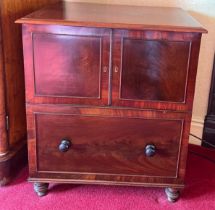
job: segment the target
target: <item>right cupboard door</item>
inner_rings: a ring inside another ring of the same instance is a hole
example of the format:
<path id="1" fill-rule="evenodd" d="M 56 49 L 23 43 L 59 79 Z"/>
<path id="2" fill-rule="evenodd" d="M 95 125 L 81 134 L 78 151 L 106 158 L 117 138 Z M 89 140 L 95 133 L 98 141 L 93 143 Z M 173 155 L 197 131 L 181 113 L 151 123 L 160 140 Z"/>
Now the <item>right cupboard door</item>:
<path id="1" fill-rule="evenodd" d="M 113 74 L 112 103 L 116 106 L 124 106 L 142 108 L 164 109 L 177 110 L 191 110 L 194 92 L 195 80 L 197 66 L 199 46 L 201 35 L 194 33 L 154 32 L 156 31 L 140 31 L 114 30 L 113 41 Z"/>

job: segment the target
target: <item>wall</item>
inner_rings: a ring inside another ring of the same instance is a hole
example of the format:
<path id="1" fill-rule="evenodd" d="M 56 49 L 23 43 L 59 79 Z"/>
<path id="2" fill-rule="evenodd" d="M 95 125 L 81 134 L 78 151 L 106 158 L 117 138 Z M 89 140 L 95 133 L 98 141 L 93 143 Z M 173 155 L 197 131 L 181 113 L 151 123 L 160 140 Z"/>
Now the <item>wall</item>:
<path id="1" fill-rule="evenodd" d="M 102 3 L 117 4 L 136 5 L 151 6 L 156 6 L 179 7 L 185 9 L 207 29 L 209 33 L 202 36 L 202 45 L 201 45 L 199 62 L 197 78 L 193 114 L 191 132 L 196 135 L 201 137 L 205 115 L 206 115 L 209 91 L 213 61 L 213 57 L 215 50 L 215 0 L 131 0 L 71 0 L 67 0 L 65 1 L 88 2 Z M 193 143 L 200 144 L 200 142 L 192 138 L 189 140 Z"/>

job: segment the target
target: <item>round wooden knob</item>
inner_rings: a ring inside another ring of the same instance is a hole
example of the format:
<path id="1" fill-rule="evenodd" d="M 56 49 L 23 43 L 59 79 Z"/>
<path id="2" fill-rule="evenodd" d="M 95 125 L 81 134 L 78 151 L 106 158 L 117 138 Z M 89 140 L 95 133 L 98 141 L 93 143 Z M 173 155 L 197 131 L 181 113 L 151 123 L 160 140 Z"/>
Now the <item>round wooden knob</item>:
<path id="1" fill-rule="evenodd" d="M 145 150 L 145 154 L 147 157 L 151 157 L 155 155 L 156 151 L 156 147 L 154 145 L 150 144 L 148 145 L 146 145 Z"/>
<path id="2" fill-rule="evenodd" d="M 71 141 L 66 139 L 63 139 L 60 144 L 59 147 L 59 151 L 62 152 L 67 152 L 71 146 Z"/>

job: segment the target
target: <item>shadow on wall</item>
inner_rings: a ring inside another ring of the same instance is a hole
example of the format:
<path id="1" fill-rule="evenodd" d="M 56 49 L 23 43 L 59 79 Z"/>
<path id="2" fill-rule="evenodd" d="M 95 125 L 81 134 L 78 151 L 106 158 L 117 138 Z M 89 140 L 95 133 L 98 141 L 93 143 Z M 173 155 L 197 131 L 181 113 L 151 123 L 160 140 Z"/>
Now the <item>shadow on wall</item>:
<path id="1" fill-rule="evenodd" d="M 197 74 L 196 87 L 194 101 L 193 115 L 192 119 L 191 132 L 196 135 L 200 137 L 202 136 L 203 129 L 204 123 L 204 119 L 207 112 L 208 100 L 210 88 L 211 79 L 213 64 L 213 58 L 215 50 L 215 16 L 209 16 L 193 11 L 188 11 L 191 16 L 192 16 L 199 22 L 208 30 L 208 34 L 203 34 L 202 39 L 201 50 L 200 48 L 199 62 Z M 190 142 L 199 144 L 196 140 L 191 137 Z"/>

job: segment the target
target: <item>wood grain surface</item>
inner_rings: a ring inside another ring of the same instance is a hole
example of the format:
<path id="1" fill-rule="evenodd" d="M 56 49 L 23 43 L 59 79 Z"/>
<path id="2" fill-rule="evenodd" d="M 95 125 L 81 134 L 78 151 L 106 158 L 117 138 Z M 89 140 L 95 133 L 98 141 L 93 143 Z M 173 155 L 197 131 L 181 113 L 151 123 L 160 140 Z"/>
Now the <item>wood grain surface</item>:
<path id="1" fill-rule="evenodd" d="M 25 63 L 26 97 L 28 136 L 28 145 L 30 180 L 40 183 L 58 182 L 67 183 L 83 183 L 146 186 L 154 186 L 179 188 L 184 186 L 189 135 L 201 35 L 207 31 L 184 11 L 177 8 L 158 8 L 127 6 L 78 3 L 64 3 L 52 5 L 18 20 L 17 23 L 23 23 L 23 40 Z M 150 153 L 146 148 L 153 148 Z M 155 154 L 149 157 L 145 154 Z"/>
<path id="2" fill-rule="evenodd" d="M 9 133 L 9 137 L 10 144 L 15 144 L 21 140 L 26 139 L 26 130 L 25 107 L 24 80 L 24 71 L 22 47 L 22 40 L 21 27 L 14 23 L 16 19 L 20 18 L 25 15 L 48 4 L 60 2 L 56 0 L 34 0 L 30 1 L 26 0 L 19 1 L 15 0 L 1 0 L 0 3 L 1 14 L 2 40 L 3 53 L 4 65 L 3 65 L 5 77 L 5 87 L 4 91 L 6 92 L 5 99 L 7 110 L 7 114 L 10 118 L 9 120 L 10 128 Z"/>
<path id="3" fill-rule="evenodd" d="M 23 25 L 24 52 L 25 56 L 26 98 L 28 103 L 76 104 L 89 105 L 100 105 L 105 106 L 109 105 L 142 108 L 164 109 L 186 111 L 192 110 L 196 74 L 201 36 L 199 33 L 187 33 L 144 31 L 114 30 L 108 29 L 45 25 Z M 56 58 L 53 63 L 53 58 Z"/>
<path id="4" fill-rule="evenodd" d="M 188 33 L 143 31 L 123 30 L 113 30 L 113 47 L 112 92 L 112 104 L 115 106 L 122 106 L 152 109 L 168 109 L 173 110 L 188 111 L 192 110 L 197 69 L 199 51 L 201 38 L 201 34 L 197 33 Z"/>
<path id="5" fill-rule="evenodd" d="M 81 26 L 96 27 L 119 28 L 135 29 L 158 30 L 173 31 L 196 32 L 201 32 L 206 33 L 207 31 L 194 19 L 187 13 L 183 10 L 179 8 L 151 7 L 132 6 L 118 5 L 96 4 L 88 3 L 81 3 L 64 2 L 48 7 L 29 15 L 17 21 L 19 23 L 44 24 L 57 24 L 64 25 Z"/>
<path id="6" fill-rule="evenodd" d="M 1 0 L 0 3 L 0 157 L 0 183 L 5 184 L 4 179 L 8 180 L 14 176 L 20 167 L 21 168 L 22 164 L 26 163 L 26 151 L 25 149 L 27 136 L 26 127 L 25 103 L 24 78 L 24 71 L 22 47 L 22 39 L 21 26 L 15 24 L 15 20 L 30 13 L 37 9 L 39 9 L 47 4 L 60 2 L 56 0 L 21 0 L 23 1 L 15 0 Z M 18 145 L 21 145 L 21 149 Z"/>
<path id="7" fill-rule="evenodd" d="M 109 98 L 109 82 L 110 66 L 109 62 L 110 58 L 110 35 L 111 31 L 107 29 L 91 28 L 73 27 L 26 25 L 23 28 L 24 50 L 25 61 L 26 93 L 26 102 L 47 103 L 58 103 L 94 105 L 107 105 Z"/>
<path id="8" fill-rule="evenodd" d="M 132 100 L 166 101 L 182 103 L 185 101 L 185 93 L 189 60 L 190 46 L 190 42 L 155 40 L 149 40 L 125 38 L 122 41 L 122 49 L 121 84 L 121 99 Z M 178 56 L 180 56 L 180 63 L 178 60 Z"/>
<path id="9" fill-rule="evenodd" d="M 183 179 L 185 174 L 187 145 L 189 134 L 190 115 L 180 113 L 147 111 L 131 109 L 126 111 L 121 109 L 94 108 L 51 105 L 27 105 L 29 144 L 29 156 L 30 178 L 33 179 L 40 178 L 58 181 L 57 177 L 65 180 L 76 181 L 93 182 L 98 183 L 103 181 L 111 183 L 118 180 L 120 183 L 126 182 L 130 185 L 135 184 L 143 185 L 150 181 L 164 186 L 166 184 L 183 184 Z M 155 146 L 157 143 L 158 153 L 151 159 L 145 157 L 144 152 L 145 144 L 154 142 Z M 63 138 L 68 138 L 72 143 L 71 150 L 63 154 L 57 149 Z M 155 130 L 160 132 L 151 132 Z"/>
<path id="10" fill-rule="evenodd" d="M 2 46 L 0 49 L 0 155 L 3 155 L 7 153 L 8 151 L 9 146 L 7 137 L 6 118 L 6 104 L 5 100 L 6 96 L 5 89 L 5 81 L 4 62 L 4 54 Z M 3 43 L 2 31 L 2 27 L 0 25 L 0 43 L 1 47 Z"/>
<path id="11" fill-rule="evenodd" d="M 85 98 L 100 98 L 100 80 L 102 68 L 102 36 L 95 36 L 50 34 L 39 34 L 35 33 L 33 36 L 33 43 L 34 47 L 33 51 L 34 57 L 35 86 L 35 94 L 43 96 L 63 96 Z"/>
<path id="12" fill-rule="evenodd" d="M 37 150 L 37 168 L 38 172 L 45 171 L 71 173 L 80 173 L 117 174 L 170 177 L 177 177 L 178 156 L 182 130 L 183 125 L 183 121 L 179 120 L 139 119 L 135 118 L 96 117 L 90 116 L 54 115 L 46 114 L 35 114 L 37 139 L 36 138 Z M 58 147 L 63 139 L 71 140 L 71 148 L 66 152 L 60 152 Z M 144 149 L 149 144 L 156 146 L 156 154 L 152 157 L 146 157 Z M 156 133 L 151 131 L 156 129 Z"/>

